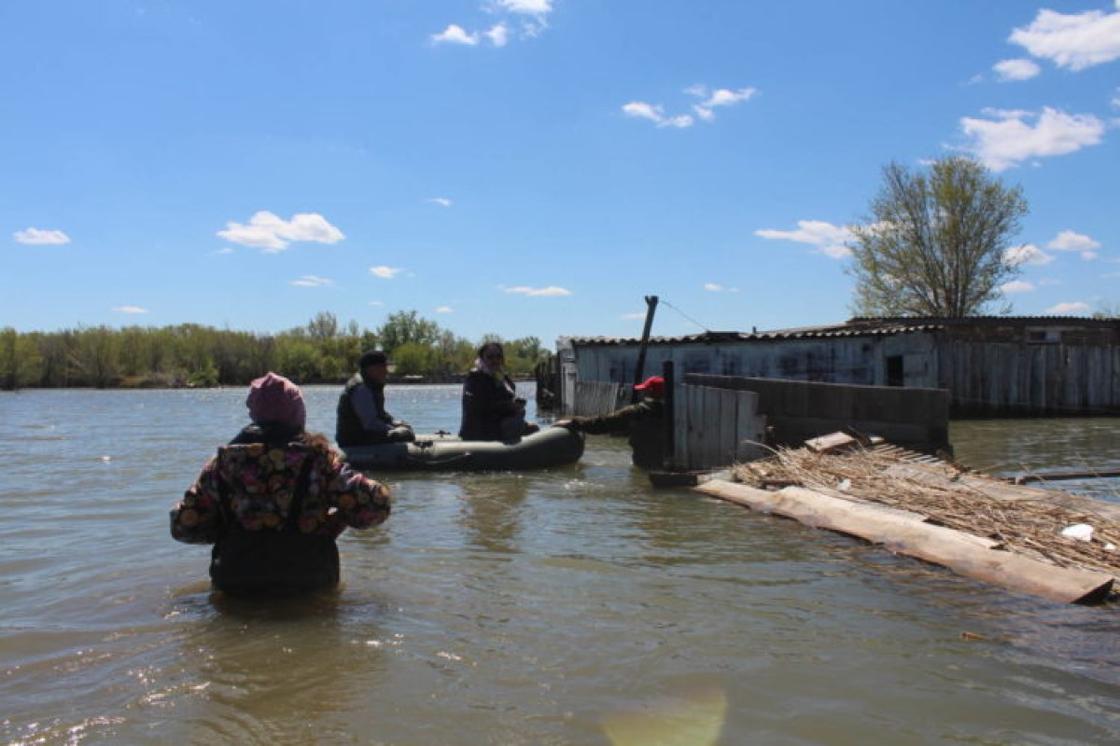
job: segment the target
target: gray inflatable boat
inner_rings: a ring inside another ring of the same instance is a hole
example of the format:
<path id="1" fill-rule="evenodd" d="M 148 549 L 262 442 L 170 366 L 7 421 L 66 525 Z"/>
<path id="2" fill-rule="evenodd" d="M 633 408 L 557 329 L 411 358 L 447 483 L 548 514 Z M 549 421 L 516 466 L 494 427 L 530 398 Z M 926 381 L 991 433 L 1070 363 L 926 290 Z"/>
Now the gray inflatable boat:
<path id="1" fill-rule="evenodd" d="M 581 457 L 584 449 L 584 435 L 561 427 L 550 427 L 525 437 L 513 444 L 494 441 L 464 441 L 454 436 L 444 434 L 418 435 L 415 442 L 356 446 L 343 449 L 344 458 L 353 468 L 376 470 L 436 470 L 459 471 L 496 470 L 524 470 L 559 466 L 574 463 Z"/>

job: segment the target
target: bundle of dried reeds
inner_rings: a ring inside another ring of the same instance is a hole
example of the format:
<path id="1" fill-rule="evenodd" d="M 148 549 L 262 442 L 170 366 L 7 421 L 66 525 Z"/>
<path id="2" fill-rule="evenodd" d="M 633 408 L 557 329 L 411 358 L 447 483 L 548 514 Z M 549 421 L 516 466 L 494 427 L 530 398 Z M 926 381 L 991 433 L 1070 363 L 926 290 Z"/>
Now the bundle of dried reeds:
<path id="1" fill-rule="evenodd" d="M 738 465 L 733 469 L 737 480 L 757 488 L 774 488 L 795 485 L 850 499 L 874 502 L 924 515 L 929 522 L 999 541 L 998 546 L 1050 561 L 1056 565 L 1101 571 L 1120 576 L 1120 547 L 1120 537 L 1120 524 L 1101 516 L 1072 509 L 1040 499 L 1001 499 L 986 493 L 973 473 L 967 481 L 957 481 L 962 471 L 947 463 L 931 464 L 906 463 L 904 469 L 890 469 L 902 463 L 896 454 L 861 448 L 834 454 L 821 454 L 804 449 L 779 449 L 772 458 Z M 1082 522 L 1094 526 L 1093 540 L 1089 543 L 1061 536 L 1062 528 Z M 940 475 L 941 479 L 919 478 L 932 474 Z M 992 485 L 1002 484 L 988 477 Z"/>

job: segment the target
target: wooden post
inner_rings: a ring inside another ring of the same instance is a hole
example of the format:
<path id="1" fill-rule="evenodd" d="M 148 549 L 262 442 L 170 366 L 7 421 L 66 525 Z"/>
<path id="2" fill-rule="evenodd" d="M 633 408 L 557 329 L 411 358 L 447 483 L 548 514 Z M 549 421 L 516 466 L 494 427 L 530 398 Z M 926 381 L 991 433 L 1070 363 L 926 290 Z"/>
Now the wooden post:
<path id="1" fill-rule="evenodd" d="M 643 380 L 645 360 L 649 337 L 654 316 L 658 301 L 658 296 L 645 296 L 645 300 L 647 304 L 647 312 L 642 335 L 636 366 L 634 384 L 640 384 Z M 632 393 L 631 402 L 637 402 L 640 396 L 639 392 L 633 391 Z"/>
<path id="2" fill-rule="evenodd" d="M 664 420 L 664 457 L 663 468 L 671 471 L 678 467 L 675 462 L 675 419 L 674 364 L 672 360 L 662 362 L 662 376 L 665 381 L 664 406 L 665 415 Z"/>

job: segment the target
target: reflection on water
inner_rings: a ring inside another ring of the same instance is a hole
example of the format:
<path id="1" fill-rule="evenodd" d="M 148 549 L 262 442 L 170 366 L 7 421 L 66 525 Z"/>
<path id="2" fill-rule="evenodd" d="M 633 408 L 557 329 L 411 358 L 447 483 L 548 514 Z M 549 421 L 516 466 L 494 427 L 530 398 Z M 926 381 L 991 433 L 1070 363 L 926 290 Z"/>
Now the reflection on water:
<path id="1" fill-rule="evenodd" d="M 647 703 L 642 711 L 623 713 L 608 716 L 604 722 L 604 729 L 613 746 L 645 746 L 649 744 L 663 744 L 667 746 L 710 746 L 716 743 L 722 728 L 727 707 L 726 695 L 719 686 L 711 685 L 681 694 L 678 698 L 660 703 Z"/>
<path id="2" fill-rule="evenodd" d="M 630 463 L 625 440 L 593 436 L 579 465 L 525 474 L 388 474 L 397 501 L 386 525 L 341 537 L 343 584 L 339 591 L 303 600 L 239 603 L 212 593 L 206 579 L 208 549 L 173 543 L 167 535 L 167 510 L 215 448 L 244 424 L 243 390 L 116 392 L 65 391 L 0 394 L 0 610 L 0 740 L 8 742 L 358 742 L 424 744 L 854 743 L 900 742 L 1111 743 L 1120 737 L 1120 630 L 1114 610 L 1057 606 L 1004 593 L 848 539 L 678 490 L 654 491 Z M 953 423 L 957 457 L 975 467 L 1071 468 L 1085 463 L 1116 464 L 1116 420 L 1031 421 Z M 423 431 L 458 427 L 458 387 L 391 387 L 389 409 Z M 310 428 L 331 433 L 337 388 L 312 387 L 307 390 Z"/>

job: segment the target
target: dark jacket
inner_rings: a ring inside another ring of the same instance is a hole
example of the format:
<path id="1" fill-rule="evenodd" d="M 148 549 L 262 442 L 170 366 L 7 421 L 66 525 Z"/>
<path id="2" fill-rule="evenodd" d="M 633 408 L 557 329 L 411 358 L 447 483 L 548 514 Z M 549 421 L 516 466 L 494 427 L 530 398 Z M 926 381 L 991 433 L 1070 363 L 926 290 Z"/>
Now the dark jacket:
<path id="1" fill-rule="evenodd" d="M 570 420 L 572 429 L 591 434 L 629 433 L 629 443 L 632 448 L 632 463 L 646 469 L 662 468 L 665 456 L 665 441 L 664 402 L 659 399 L 644 399 L 639 402 L 598 417 L 574 417 Z"/>
<path id="2" fill-rule="evenodd" d="M 245 429 L 207 463 L 199 477 L 171 512 L 171 535 L 180 542 L 214 544 L 209 572 L 216 588 L 235 594 L 288 593 L 333 587 L 339 580 L 339 560 L 335 537 L 347 527 L 364 528 L 384 521 L 390 510 L 388 489 L 341 464 L 335 453 L 306 443 L 300 433 L 253 426 Z"/>
<path id="3" fill-rule="evenodd" d="M 516 386 L 508 376 L 496 377 L 476 368 L 470 371 L 465 379 L 462 398 L 462 417 L 459 435 L 463 440 L 482 441 L 503 440 L 501 421 L 505 418 L 518 415 L 521 411 L 516 402 Z"/>
<path id="4" fill-rule="evenodd" d="M 365 380 L 360 372 L 349 379 L 339 399 L 336 415 L 336 428 L 335 441 L 342 447 L 365 445 L 388 442 L 388 432 L 393 426 L 393 418 L 385 409 L 384 385 Z M 367 429 L 355 409 L 352 397 L 359 387 L 366 387 L 373 397 L 376 421 L 374 429 Z"/>

